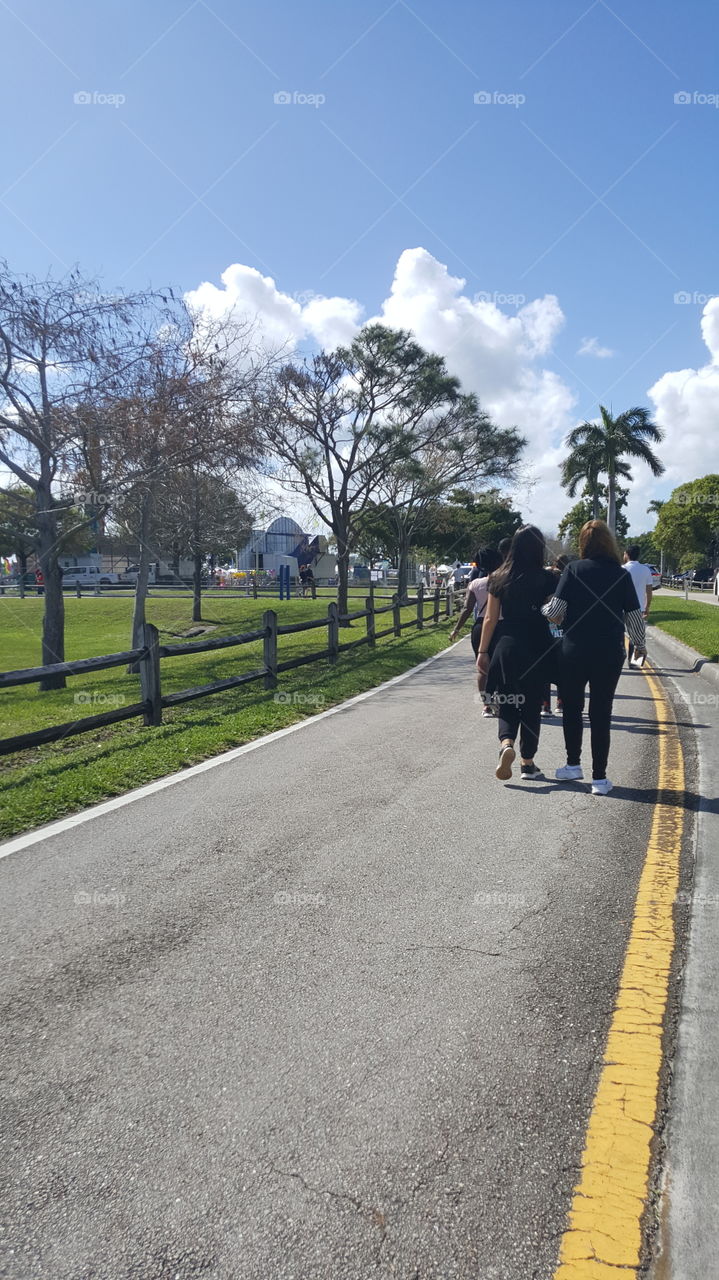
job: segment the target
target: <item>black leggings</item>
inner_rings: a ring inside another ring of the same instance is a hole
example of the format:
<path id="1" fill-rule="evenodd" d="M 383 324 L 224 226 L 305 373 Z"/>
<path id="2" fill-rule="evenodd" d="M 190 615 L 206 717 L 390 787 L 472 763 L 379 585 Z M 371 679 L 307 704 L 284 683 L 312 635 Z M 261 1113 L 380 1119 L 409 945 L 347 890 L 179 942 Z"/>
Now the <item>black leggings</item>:
<path id="1" fill-rule="evenodd" d="M 594 779 L 605 779 L 610 743 L 610 730 L 613 699 L 624 661 L 624 652 L 589 653 L 578 650 L 564 651 L 560 671 L 559 692 L 563 705 L 563 727 L 568 765 L 579 765 L 582 747 L 585 688 L 589 684 L 589 715 L 591 732 L 592 772 Z"/>
<path id="2" fill-rule="evenodd" d="M 507 737 L 515 741 L 519 732 L 520 754 L 522 759 L 533 760 L 537 752 L 539 737 L 543 687 L 540 679 L 519 684 L 517 694 L 513 695 L 498 694 L 498 735 L 500 742 Z"/>

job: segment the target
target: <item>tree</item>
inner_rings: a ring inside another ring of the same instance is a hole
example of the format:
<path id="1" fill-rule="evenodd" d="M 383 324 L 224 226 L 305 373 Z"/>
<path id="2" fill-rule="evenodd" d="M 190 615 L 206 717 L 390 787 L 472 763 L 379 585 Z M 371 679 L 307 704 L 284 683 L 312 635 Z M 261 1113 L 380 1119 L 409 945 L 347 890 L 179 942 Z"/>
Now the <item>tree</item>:
<path id="1" fill-rule="evenodd" d="M 18 562 L 20 577 L 20 593 L 24 596 L 24 579 L 27 569 L 28 558 L 35 552 L 37 544 L 37 526 L 35 520 L 35 504 L 33 491 L 27 486 L 13 486 L 0 494 L 0 556 L 15 556 Z"/>
<path id="2" fill-rule="evenodd" d="M 604 406 L 599 405 L 601 422 L 584 422 L 569 433 L 566 443 L 571 452 L 562 469 L 562 481 L 572 496 L 583 473 L 595 491 L 599 474 L 606 474 L 608 495 L 607 522 L 612 531 L 616 532 L 616 510 L 617 481 L 619 477 L 632 478 L 625 459 L 635 458 L 645 462 L 655 476 L 661 475 L 665 468 L 651 448 L 651 444 L 663 440 L 663 433 L 652 420 L 648 408 L 634 407 L 615 417 Z"/>
<path id="3" fill-rule="evenodd" d="M 430 516 L 437 503 L 461 480 L 473 484 L 511 479 L 515 473 L 518 460 L 525 443 L 515 430 L 497 428 L 479 407 L 475 396 L 461 396 L 445 416 L 441 437 L 437 437 L 430 419 L 428 425 L 432 438 L 425 444 L 421 444 L 410 458 L 400 458 L 378 482 L 378 491 L 395 528 L 398 563 L 398 592 L 402 598 L 407 592 L 407 568 L 410 549 L 430 526 Z"/>
<path id="4" fill-rule="evenodd" d="M 662 504 L 653 537 L 664 551 L 679 561 L 683 568 L 697 567 L 704 559 L 708 559 L 714 568 L 719 560 L 719 474 L 710 474 L 679 486 L 672 491 L 669 499 Z"/>
<path id="5" fill-rule="evenodd" d="M 185 550 L 193 561 L 193 621 L 201 621 L 201 584 L 203 567 L 207 557 L 216 556 L 226 558 L 249 537 L 252 529 L 252 517 L 234 489 L 224 477 L 201 470 L 198 464 L 180 470 L 165 481 L 158 502 L 158 515 L 164 543 Z"/>
<path id="6" fill-rule="evenodd" d="M 559 538 L 570 545 L 575 555 L 579 550 L 579 534 L 584 524 L 593 519 L 607 519 L 608 492 L 606 486 L 598 485 L 594 495 L 590 496 L 585 489 L 584 495 L 580 501 L 566 513 L 558 527 Z M 630 526 L 624 512 L 628 499 L 629 489 L 618 488 L 616 492 L 615 534 L 621 540 L 625 539 Z"/>
<path id="7" fill-rule="evenodd" d="M 114 497 L 116 522 L 138 540 L 140 551 L 132 623 L 132 648 L 142 647 L 150 563 L 161 538 L 158 504 L 166 478 L 183 470 L 191 475 L 232 461 L 239 470 L 249 466 L 254 456 L 253 421 L 246 409 L 266 368 L 266 358 L 255 353 L 253 346 L 253 322 L 212 321 L 182 304 L 175 304 L 173 323 L 151 328 L 142 355 L 125 381 L 125 395 L 108 406 L 96 405 L 95 416 L 103 435 L 103 472 L 94 482 Z"/>
<path id="8" fill-rule="evenodd" d="M 431 557 L 446 563 L 457 558 L 467 562 L 478 548 L 497 545 L 503 538 L 512 536 L 523 523 L 522 515 L 512 507 L 510 499 L 492 488 L 484 493 L 475 493 L 466 489 L 456 489 L 450 494 L 447 502 L 433 504 L 427 512 L 424 524 L 417 535 Z"/>
<path id="9" fill-rule="evenodd" d="M 45 582 L 42 645 L 42 665 L 64 662 L 64 607 L 58 558 L 61 509 L 54 491 L 77 441 L 77 405 L 101 395 L 111 400 L 113 384 L 137 354 L 132 322 L 146 295 L 103 295 L 76 270 L 60 279 L 13 275 L 6 263 L 0 261 L 0 462 L 33 495 L 37 533 L 37 554 Z M 46 690 L 65 686 L 65 676 L 56 674 L 42 681 L 39 688 Z"/>
<path id="10" fill-rule="evenodd" d="M 442 357 L 425 352 L 408 333 L 374 324 L 364 327 L 349 346 L 316 355 L 302 366 L 286 365 L 278 374 L 269 406 L 260 400 L 257 409 L 258 426 L 264 438 L 267 454 L 276 460 L 270 471 L 288 491 L 305 496 L 322 522 L 330 529 L 338 548 L 338 611 L 346 614 L 349 563 L 354 527 L 371 501 L 377 501 L 382 483 L 394 467 L 410 461 L 418 451 L 441 439 L 449 417 L 460 399 L 459 382 L 447 373 Z"/>
<path id="11" fill-rule="evenodd" d="M 27 571 L 28 557 L 38 554 L 39 536 L 35 498 L 32 489 L 24 486 L 13 486 L 0 492 L 0 555 L 17 557 L 20 576 L 20 594 L 24 596 L 24 577 Z M 92 539 L 89 530 L 84 524 L 82 510 L 55 500 L 58 532 L 58 551 L 81 553 L 88 548 Z"/>

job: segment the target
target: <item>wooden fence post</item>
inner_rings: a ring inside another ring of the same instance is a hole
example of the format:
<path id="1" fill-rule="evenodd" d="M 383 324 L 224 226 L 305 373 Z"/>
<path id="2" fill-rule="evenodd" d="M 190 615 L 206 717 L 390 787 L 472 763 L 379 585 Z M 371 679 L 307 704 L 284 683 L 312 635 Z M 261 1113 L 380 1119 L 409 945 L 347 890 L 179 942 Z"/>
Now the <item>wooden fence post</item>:
<path id="1" fill-rule="evenodd" d="M 450 604 L 449 587 L 445 588 L 444 605 L 444 613 L 446 618 L 450 618 Z"/>
<path id="2" fill-rule="evenodd" d="M 399 598 L 399 594 L 395 593 L 392 596 L 393 629 L 394 629 L 394 637 L 401 637 L 401 618 Z"/>
<path id="3" fill-rule="evenodd" d="M 440 589 L 435 586 L 434 595 L 434 601 L 433 620 L 435 624 L 439 623 L 440 613 Z"/>
<path id="4" fill-rule="evenodd" d="M 454 586 L 450 583 L 447 588 L 447 606 L 446 613 L 447 617 L 452 618 L 455 610 L 454 599 Z"/>
<path id="5" fill-rule="evenodd" d="M 147 654 L 138 662 L 139 669 L 142 700 L 147 704 L 144 714 L 144 726 L 156 726 L 162 724 L 161 684 L 158 629 L 152 624 L 145 622 L 143 629 L 143 643 Z"/>
<path id="6" fill-rule="evenodd" d="M 76 581 L 76 598 L 81 598 L 81 590 L 80 583 Z"/>
<path id="7" fill-rule="evenodd" d="M 256 599 L 258 598 L 257 585 L 257 581 L 256 574 L 253 574 L 252 576 L 253 598 Z"/>
<path id="8" fill-rule="evenodd" d="M 424 583 L 422 581 L 417 588 L 417 628 L 422 630 L 424 623 Z"/>
<path id="9" fill-rule="evenodd" d="M 311 582 L 311 596 L 314 601 L 317 597 L 317 587 L 316 582 L 313 575 Z"/>
<path id="10" fill-rule="evenodd" d="M 263 661 L 266 671 L 264 678 L 264 688 L 268 690 L 277 687 L 277 613 L 273 610 L 266 610 L 263 615 L 263 625 L 265 629 L 265 635 L 263 643 Z"/>
<path id="11" fill-rule="evenodd" d="M 374 598 L 371 596 L 365 600 L 365 607 L 367 611 L 366 620 L 366 628 L 369 648 L 374 648 L 376 644 L 375 631 L 376 633 Z"/>
<path id="12" fill-rule="evenodd" d="M 328 606 L 328 659 L 330 663 L 335 664 L 338 656 L 339 634 L 339 611 L 337 601 L 332 601 Z"/>

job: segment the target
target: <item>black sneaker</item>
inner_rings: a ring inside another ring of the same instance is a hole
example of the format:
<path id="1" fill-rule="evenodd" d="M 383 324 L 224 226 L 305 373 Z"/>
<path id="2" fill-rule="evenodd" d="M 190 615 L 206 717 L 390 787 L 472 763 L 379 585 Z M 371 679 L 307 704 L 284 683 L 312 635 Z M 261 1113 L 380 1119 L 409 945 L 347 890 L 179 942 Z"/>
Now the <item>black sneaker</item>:
<path id="1" fill-rule="evenodd" d="M 544 776 L 540 768 L 537 767 L 536 764 L 526 765 L 521 765 L 521 778 L 524 780 L 538 780 L 543 779 Z"/>

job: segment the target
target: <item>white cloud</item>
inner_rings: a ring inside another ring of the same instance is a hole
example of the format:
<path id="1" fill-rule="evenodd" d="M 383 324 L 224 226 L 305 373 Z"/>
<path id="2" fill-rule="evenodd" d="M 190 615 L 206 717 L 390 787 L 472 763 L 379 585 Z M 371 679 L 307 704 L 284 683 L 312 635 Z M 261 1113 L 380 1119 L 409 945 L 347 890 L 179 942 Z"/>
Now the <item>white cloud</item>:
<path id="1" fill-rule="evenodd" d="M 702 335 L 710 353 L 710 361 L 701 368 L 667 372 L 649 389 L 648 395 L 655 408 L 655 420 L 665 433 L 665 438 L 658 451 L 666 466 L 666 472 L 660 481 L 646 480 L 643 476 L 639 494 L 632 493 L 633 506 L 647 506 L 651 496 L 667 496 L 677 485 L 709 473 L 719 473 L 719 296 L 709 300 L 704 307 L 701 324 Z M 639 514 L 635 527 L 648 524 L 646 515 Z"/>
<path id="2" fill-rule="evenodd" d="M 582 339 L 577 355 L 584 356 L 590 356 L 601 359 L 613 357 L 615 352 L 611 349 L 600 344 L 598 338 L 594 337 L 586 337 Z"/>
<path id="3" fill-rule="evenodd" d="M 572 424 L 573 394 L 557 373 L 540 366 L 539 360 L 548 354 L 565 320 L 557 298 L 551 294 L 530 301 L 510 315 L 484 296 L 472 298 L 465 293 L 465 280 L 451 275 L 446 267 L 423 248 L 412 248 L 400 254 L 389 294 L 374 319 L 393 327 L 410 329 L 423 346 L 445 357 L 449 370 L 459 378 L 464 390 L 477 392 L 483 406 L 500 426 L 515 426 L 529 439 L 525 459 L 527 475 L 515 492 L 516 502 L 525 515 L 550 530 L 555 528 L 568 503 L 558 484 L 558 467 L 564 452 L 561 442 Z M 227 312 L 257 317 L 266 343 L 291 350 L 306 341 L 332 348 L 350 340 L 365 320 L 360 302 L 344 297 L 327 298 L 308 292 L 293 297 L 278 290 L 274 280 L 249 267 L 235 263 L 222 273 L 222 288 L 206 282 L 187 295 L 189 301 L 217 315 Z"/>

